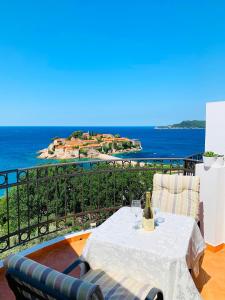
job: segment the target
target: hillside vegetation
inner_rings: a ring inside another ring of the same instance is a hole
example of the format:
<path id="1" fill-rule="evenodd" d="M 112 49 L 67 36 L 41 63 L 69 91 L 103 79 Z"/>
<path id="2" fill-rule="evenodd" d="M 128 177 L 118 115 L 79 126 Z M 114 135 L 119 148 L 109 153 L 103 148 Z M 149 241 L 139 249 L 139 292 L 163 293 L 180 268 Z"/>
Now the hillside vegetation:
<path id="1" fill-rule="evenodd" d="M 165 126 L 159 126 L 156 128 L 161 129 L 171 129 L 176 128 L 174 129 L 179 128 L 190 129 L 197 128 L 201 129 L 205 128 L 206 122 L 202 120 L 185 120 L 187 121 L 183 121 L 179 123 Z"/>

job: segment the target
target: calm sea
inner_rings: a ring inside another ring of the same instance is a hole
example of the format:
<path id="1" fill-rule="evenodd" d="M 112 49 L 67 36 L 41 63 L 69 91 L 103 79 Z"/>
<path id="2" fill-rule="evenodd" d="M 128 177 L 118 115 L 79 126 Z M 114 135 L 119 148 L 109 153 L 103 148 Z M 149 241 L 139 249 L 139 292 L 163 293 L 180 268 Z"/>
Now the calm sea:
<path id="1" fill-rule="evenodd" d="M 93 131 L 100 133 L 110 133 L 114 134 L 118 133 L 124 137 L 135 138 L 140 140 L 142 144 L 143 150 L 137 153 L 132 153 L 124 155 L 119 155 L 122 157 L 136 157 L 140 158 L 151 157 L 182 157 L 196 153 L 203 152 L 204 146 L 205 130 L 157 130 L 152 127 L 0 127 L 0 171 L 17 168 L 34 166 L 40 164 L 49 163 L 49 161 L 37 159 L 37 151 L 48 146 L 51 141 L 51 138 L 57 136 L 62 137 L 66 137 L 72 132 L 76 130 Z"/>

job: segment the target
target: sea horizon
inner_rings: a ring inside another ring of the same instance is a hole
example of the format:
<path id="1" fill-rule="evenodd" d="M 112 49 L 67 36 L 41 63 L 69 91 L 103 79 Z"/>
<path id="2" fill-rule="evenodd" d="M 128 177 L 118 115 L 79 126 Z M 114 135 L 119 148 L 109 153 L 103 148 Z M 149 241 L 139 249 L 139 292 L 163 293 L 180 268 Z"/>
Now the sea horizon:
<path id="1" fill-rule="evenodd" d="M 142 145 L 142 150 L 137 152 L 123 153 L 116 155 L 122 158 L 140 158 L 175 157 L 184 157 L 204 151 L 204 144 L 205 130 L 193 129 L 183 129 L 176 130 L 172 129 L 162 130 L 154 129 L 155 126 L 0 126 L 0 171 L 21 168 L 31 167 L 39 165 L 48 164 L 54 162 L 61 162 L 58 160 L 37 159 L 37 152 L 42 149 L 47 147 L 51 141 L 51 138 L 57 136 L 62 137 L 66 137 L 76 130 L 93 130 L 100 133 L 105 133 L 120 134 L 121 136 L 140 140 Z"/>

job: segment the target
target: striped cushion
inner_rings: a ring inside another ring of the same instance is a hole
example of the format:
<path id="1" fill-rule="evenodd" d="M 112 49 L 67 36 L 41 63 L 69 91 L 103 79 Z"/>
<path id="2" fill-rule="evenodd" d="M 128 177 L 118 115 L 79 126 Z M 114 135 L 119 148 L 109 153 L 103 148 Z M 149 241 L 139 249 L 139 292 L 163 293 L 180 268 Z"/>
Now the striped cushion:
<path id="1" fill-rule="evenodd" d="M 153 181 L 153 186 L 152 203 L 154 207 L 158 207 L 161 211 L 184 215 L 193 217 L 198 221 L 199 205 L 199 197 L 200 181 L 199 177 L 195 176 L 172 175 L 156 174 L 155 173 Z"/>
<path id="2" fill-rule="evenodd" d="M 4 262 L 7 272 L 14 281 L 17 287 L 20 286 L 19 288 L 20 294 L 24 296 L 27 299 L 35 299 L 37 298 L 32 296 L 32 292 L 40 296 L 44 299 L 54 300 L 55 299 L 66 299 L 64 300 L 75 299 L 85 300 L 92 299 L 98 299 L 102 300 L 103 298 L 100 288 L 96 285 L 61 273 L 42 265 L 27 258 L 19 255 L 10 255 Z"/>
<path id="3" fill-rule="evenodd" d="M 100 269 L 95 270 L 91 270 L 85 274 L 82 278 L 83 279 L 90 282 L 94 284 L 98 284 L 100 286 L 104 296 L 104 299 L 109 300 L 116 300 L 120 299 L 133 300 L 145 299 L 150 290 L 154 287 L 149 284 L 145 284 L 138 282 L 135 280 L 118 273 L 106 273 Z"/>

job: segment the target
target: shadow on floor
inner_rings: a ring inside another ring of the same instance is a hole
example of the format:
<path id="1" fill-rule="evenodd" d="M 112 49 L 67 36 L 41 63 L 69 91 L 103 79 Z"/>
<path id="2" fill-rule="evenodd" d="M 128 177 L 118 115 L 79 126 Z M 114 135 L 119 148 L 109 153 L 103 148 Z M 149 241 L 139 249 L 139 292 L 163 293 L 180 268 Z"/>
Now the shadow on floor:
<path id="1" fill-rule="evenodd" d="M 202 290 L 205 284 L 207 284 L 207 283 L 211 278 L 208 273 L 207 273 L 203 267 L 203 263 L 204 255 L 203 255 L 200 261 L 199 270 L 199 274 L 197 278 L 196 278 L 193 276 L 192 276 L 196 286 L 199 292 L 201 293 Z"/>
<path id="2" fill-rule="evenodd" d="M 69 242 L 65 240 L 63 243 L 59 243 L 54 245 L 51 249 L 46 250 L 42 250 L 37 253 L 34 253 L 28 257 L 42 264 L 61 272 L 80 256 L 82 252 L 84 246 L 86 242 L 86 238 L 84 239 L 79 239 Z M 0 271 L 0 300 L 16 300 L 13 294 L 8 287 L 7 281 L 5 279 L 5 273 Z M 70 275 L 75 277 L 79 277 L 79 267 L 77 269 L 71 272 Z"/>

